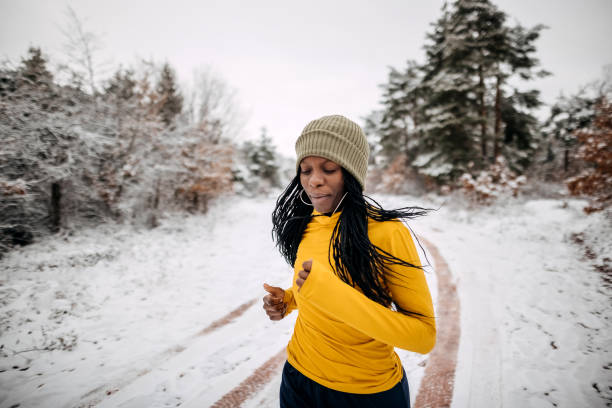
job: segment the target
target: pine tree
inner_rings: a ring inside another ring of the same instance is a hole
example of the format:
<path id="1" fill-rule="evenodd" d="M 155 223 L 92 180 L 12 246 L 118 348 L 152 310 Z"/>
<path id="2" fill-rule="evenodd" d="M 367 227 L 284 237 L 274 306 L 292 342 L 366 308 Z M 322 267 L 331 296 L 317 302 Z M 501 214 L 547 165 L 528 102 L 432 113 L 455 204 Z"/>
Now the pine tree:
<path id="1" fill-rule="evenodd" d="M 429 44 L 425 47 L 426 53 L 425 71 L 421 88 L 422 94 L 427 95 L 423 108 L 424 121 L 417 128 L 419 139 L 416 148 L 417 156 L 412 163 L 421 174 L 434 178 L 441 182 L 449 182 L 468 170 L 474 160 L 478 158 L 476 141 L 474 137 L 476 127 L 480 122 L 477 96 L 475 92 L 477 88 L 476 68 L 472 62 L 473 58 L 470 48 L 466 46 L 465 31 L 461 18 L 464 16 L 448 11 L 444 6 L 442 15 L 435 25 L 432 33 L 428 34 Z"/>
<path id="2" fill-rule="evenodd" d="M 139 136 L 143 132 L 141 119 L 146 115 L 144 106 L 140 103 L 136 90 L 138 82 L 134 77 L 134 71 L 118 69 L 107 83 L 102 94 L 102 98 L 107 109 L 105 113 L 110 120 L 109 128 L 114 140 L 113 144 L 105 153 L 102 158 L 99 176 L 94 184 L 103 199 L 114 214 L 119 217 L 118 202 L 127 191 L 126 180 L 131 177 L 130 164 L 134 164 L 133 153 L 137 151 L 141 153 L 146 152 L 146 147 L 141 146 L 138 139 L 143 139 Z"/>
<path id="3" fill-rule="evenodd" d="M 131 99 L 135 96 L 135 88 L 137 83 L 134 77 L 134 72 L 131 70 L 125 70 L 119 69 L 108 82 L 107 86 L 105 88 L 105 95 L 112 95 L 121 100 L 127 101 Z"/>
<path id="4" fill-rule="evenodd" d="M 544 132 L 548 137 L 546 144 L 547 152 L 545 162 L 553 173 L 559 173 L 562 177 L 567 178 L 579 170 L 579 163 L 573 163 L 572 158 L 576 156 L 578 145 L 577 131 L 589 127 L 595 117 L 595 107 L 600 99 L 599 95 L 593 96 L 588 96 L 585 89 L 570 97 L 560 96 L 551 108 L 549 117 L 543 126 Z"/>
<path id="5" fill-rule="evenodd" d="M 508 98 L 503 98 L 499 108 L 500 110 L 499 114 L 500 120 L 504 124 L 503 133 L 503 139 L 504 154 L 498 153 L 497 157 L 504 156 L 511 160 L 510 167 L 522 174 L 532 163 L 538 145 L 535 139 L 539 139 L 539 123 L 533 115 L 525 112 L 519 108 L 522 105 L 530 106 L 528 99 L 536 97 L 528 93 L 521 93 L 517 92 Z M 498 151 L 497 134 L 495 137 L 494 152 Z M 540 105 L 539 99 L 536 99 L 535 105 Z"/>
<path id="6" fill-rule="evenodd" d="M 384 107 L 380 121 L 377 125 L 376 129 L 381 147 L 380 154 L 384 156 L 389 164 L 398 154 L 410 156 L 412 152 L 411 145 L 416 127 L 420 124 L 422 115 L 420 110 L 423 100 L 419 87 L 422 74 L 421 69 L 415 61 L 408 61 L 406 69 L 402 72 L 392 68 L 389 73 L 388 83 L 383 85 L 383 99 L 381 103 Z"/>
<path id="7" fill-rule="evenodd" d="M 44 85 L 48 86 L 53 80 L 53 76 L 47 68 L 47 60 L 43 56 L 40 48 L 34 47 L 30 47 L 28 50 L 29 58 L 23 59 L 20 71 L 22 78 L 30 81 L 32 85 Z"/>
<path id="8" fill-rule="evenodd" d="M 247 167 L 250 173 L 258 179 L 263 180 L 267 180 L 271 186 L 279 186 L 278 173 L 278 165 L 276 161 L 277 155 L 272 140 L 267 134 L 267 129 L 263 127 L 259 138 L 255 143 L 251 143 L 246 146 L 247 163 Z"/>
<path id="9" fill-rule="evenodd" d="M 381 123 L 383 122 L 382 118 L 384 117 L 385 111 L 381 109 L 379 110 L 375 110 L 369 113 L 364 119 L 364 124 L 363 129 L 367 139 L 370 148 L 369 163 L 377 167 L 381 166 L 382 162 L 385 161 L 388 163 L 388 157 L 385 157 L 382 152 L 381 133 Z"/>
<path id="10" fill-rule="evenodd" d="M 507 39 L 507 29 L 504 25 L 506 15 L 487 1 L 458 1 L 454 6 L 454 11 L 451 18 L 452 38 L 456 39 L 457 47 L 455 52 L 460 59 L 461 71 L 468 75 L 476 75 L 478 82 L 476 90 L 479 121 L 478 125 L 480 129 L 479 136 L 481 153 L 483 161 L 487 159 L 488 123 L 487 88 L 486 84 L 487 80 L 496 69 L 503 58 L 508 48 Z"/>
<path id="11" fill-rule="evenodd" d="M 523 81 L 528 81 L 538 77 L 542 77 L 550 75 L 549 71 L 538 69 L 539 61 L 535 56 L 536 48 L 534 44 L 545 27 L 541 24 L 527 30 L 519 24 L 508 30 L 505 38 L 506 46 L 500 56 L 500 60 L 495 73 L 495 118 L 493 156 L 492 161 L 501 154 L 505 157 L 513 170 L 522 174 L 532 163 L 542 138 L 538 128 L 538 121 L 530 112 L 542 104 L 538 90 L 530 90 L 522 91 L 516 88 L 504 91 L 507 86 L 509 78 L 516 74 Z"/>
<path id="12" fill-rule="evenodd" d="M 443 5 L 441 16 L 427 35 L 426 62 L 420 66 L 411 61 L 404 74 L 392 69 L 383 97 L 383 121 L 378 125 L 383 151 L 402 151 L 420 174 L 444 183 L 452 182 L 465 172 L 475 173 L 485 168 L 499 155 L 503 155 L 511 168 L 521 174 L 530 165 L 540 137 L 535 119 L 529 112 L 540 104 L 538 91 L 521 91 L 508 86 L 509 79 L 515 76 L 528 80 L 539 75 L 546 75 L 546 71 L 537 71 L 538 61 L 533 55 L 535 51 L 534 43 L 543 27 L 537 26 L 528 30 L 519 25 L 511 27 L 506 24 L 506 14 L 487 0 L 457 0 L 449 6 Z"/>
<path id="13" fill-rule="evenodd" d="M 165 125 L 170 127 L 177 115 L 181 113 L 183 104 L 183 98 L 177 88 L 176 80 L 174 72 L 168 63 L 165 63 L 162 67 L 160 78 L 157 84 L 156 90 L 159 96 L 159 113 Z"/>

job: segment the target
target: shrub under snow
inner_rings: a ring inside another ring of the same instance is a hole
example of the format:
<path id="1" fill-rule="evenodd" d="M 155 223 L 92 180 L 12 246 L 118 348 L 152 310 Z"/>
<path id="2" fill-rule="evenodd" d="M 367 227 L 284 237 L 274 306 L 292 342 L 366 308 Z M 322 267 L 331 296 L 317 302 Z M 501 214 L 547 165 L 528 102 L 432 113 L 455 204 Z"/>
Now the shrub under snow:
<path id="1" fill-rule="evenodd" d="M 481 171 L 475 179 L 471 174 L 466 173 L 461 176 L 459 180 L 466 195 L 478 203 L 483 204 L 489 204 L 502 196 L 506 196 L 510 195 L 516 197 L 521 186 L 525 184 L 527 180 L 524 175 L 518 176 L 509 169 L 504 158 L 499 156 L 493 164 L 486 170 Z"/>

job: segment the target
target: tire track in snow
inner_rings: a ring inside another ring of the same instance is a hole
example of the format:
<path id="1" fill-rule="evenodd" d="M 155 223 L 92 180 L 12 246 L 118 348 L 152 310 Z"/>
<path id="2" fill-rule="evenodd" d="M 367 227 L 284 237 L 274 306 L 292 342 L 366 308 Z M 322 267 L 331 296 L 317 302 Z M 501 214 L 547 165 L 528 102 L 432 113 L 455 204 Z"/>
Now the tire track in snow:
<path id="1" fill-rule="evenodd" d="M 278 370 L 281 365 L 286 359 L 286 349 L 284 348 L 279 352 L 254 371 L 252 375 L 247 378 L 236 387 L 226 394 L 214 404 L 210 408 L 231 408 L 238 407 L 248 399 L 262 389 L 274 375 L 278 374 Z"/>
<path id="2" fill-rule="evenodd" d="M 242 304 L 225 315 L 211 323 L 199 332 L 191 336 L 179 344 L 165 350 L 148 360 L 154 362 L 151 367 L 141 370 L 130 377 L 124 378 L 119 382 L 100 386 L 82 395 L 80 406 L 91 406 L 99 403 L 103 401 L 105 397 L 115 393 L 129 384 L 151 372 L 154 366 L 161 364 L 188 348 L 188 343 L 199 337 L 204 336 L 234 321 L 242 315 L 252 306 L 257 302 L 258 298 L 254 298 Z"/>
<path id="3" fill-rule="evenodd" d="M 418 238 L 424 242 L 435 261 L 435 269 L 438 280 L 437 325 L 437 344 L 429 356 L 424 376 L 415 401 L 415 408 L 436 407 L 450 407 L 453 395 L 460 331 L 460 307 L 456 287 L 447 264 L 436 246 L 423 237 Z"/>
<path id="4" fill-rule="evenodd" d="M 208 326 L 193 337 L 205 335 L 230 323 L 243 314 L 246 310 L 257 302 L 258 298 L 255 298 L 251 300 L 244 303 L 221 318 L 213 322 Z"/>

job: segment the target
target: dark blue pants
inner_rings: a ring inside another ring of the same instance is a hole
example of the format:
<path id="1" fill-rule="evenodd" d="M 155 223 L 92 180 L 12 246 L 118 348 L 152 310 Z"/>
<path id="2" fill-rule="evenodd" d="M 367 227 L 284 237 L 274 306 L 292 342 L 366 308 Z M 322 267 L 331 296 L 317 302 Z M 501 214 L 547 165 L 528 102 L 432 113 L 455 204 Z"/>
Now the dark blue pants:
<path id="1" fill-rule="evenodd" d="M 372 394 L 356 394 L 337 391 L 318 384 L 302 374 L 286 361 L 283 369 L 280 393 L 280 408 L 322 408 L 326 407 L 341 408 L 345 407 L 350 408 L 368 407 L 377 408 L 381 407 L 388 408 L 410 408 L 409 389 L 405 371 L 401 381 L 389 390 Z"/>

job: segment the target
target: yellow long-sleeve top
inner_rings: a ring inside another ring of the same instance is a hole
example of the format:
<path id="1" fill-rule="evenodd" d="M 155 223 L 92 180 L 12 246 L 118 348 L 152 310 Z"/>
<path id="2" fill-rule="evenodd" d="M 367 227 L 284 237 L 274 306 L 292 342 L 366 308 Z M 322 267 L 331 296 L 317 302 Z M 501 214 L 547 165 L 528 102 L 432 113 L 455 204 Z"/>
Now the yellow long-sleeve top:
<path id="1" fill-rule="evenodd" d="M 359 290 L 343 282 L 335 273 L 328 259 L 329 244 L 334 227 L 341 213 L 334 214 L 330 217 L 314 211 L 314 217 L 308 225 L 300 243 L 294 268 L 293 286 L 285 291 L 284 301 L 289 305 L 286 314 L 297 308 L 299 312 L 292 337 L 287 348 L 288 362 L 305 376 L 322 385 L 338 391 L 360 394 L 382 392 L 391 388 L 401 380 L 403 373 L 400 359 L 393 349 L 397 347 L 424 354 L 434 347 L 436 334 L 433 306 L 430 293 L 422 269 L 396 265 L 390 267 L 394 273 L 388 273 L 384 278 L 395 303 L 405 310 L 419 313 L 428 317 L 415 317 L 395 311 L 369 299 Z M 369 239 L 375 245 L 393 255 L 414 265 L 421 265 L 419 257 L 410 232 L 403 223 L 396 221 L 379 222 L 369 219 L 368 224 Z M 313 259 L 311 272 L 299 291 L 295 281 L 304 261 Z"/>

